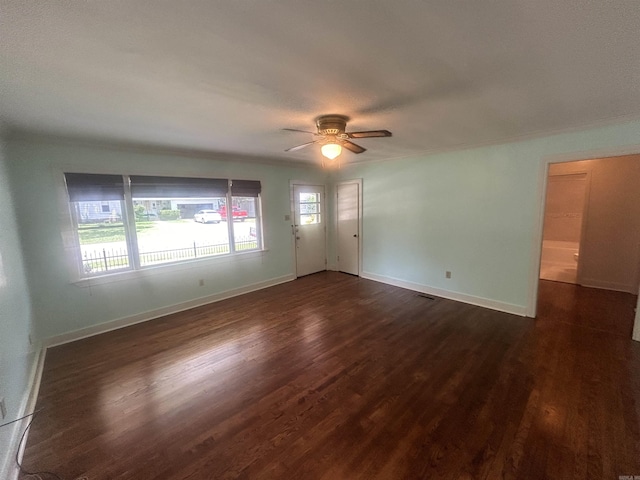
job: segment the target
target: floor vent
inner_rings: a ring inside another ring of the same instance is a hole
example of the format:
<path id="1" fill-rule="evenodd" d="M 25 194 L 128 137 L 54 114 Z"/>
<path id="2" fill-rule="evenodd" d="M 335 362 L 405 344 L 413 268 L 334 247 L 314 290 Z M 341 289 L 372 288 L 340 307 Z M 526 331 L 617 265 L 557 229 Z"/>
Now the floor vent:
<path id="1" fill-rule="evenodd" d="M 435 300 L 435 297 L 430 296 L 422 293 L 418 293 L 417 296 L 425 298 L 431 300 Z"/>

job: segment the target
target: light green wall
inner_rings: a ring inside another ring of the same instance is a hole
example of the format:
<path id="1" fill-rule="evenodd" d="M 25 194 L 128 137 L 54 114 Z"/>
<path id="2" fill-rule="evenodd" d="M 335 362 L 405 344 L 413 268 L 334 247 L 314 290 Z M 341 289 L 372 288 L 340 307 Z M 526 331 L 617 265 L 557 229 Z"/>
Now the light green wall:
<path id="1" fill-rule="evenodd" d="M 293 179 L 325 183 L 325 174 L 315 169 L 229 161 L 222 158 L 205 158 L 93 147 L 25 139 L 9 141 L 10 177 L 16 193 L 16 212 L 24 237 L 25 262 L 33 294 L 33 309 L 37 324 L 37 337 L 44 339 L 119 319 L 126 318 L 288 275 L 294 274 L 290 223 L 284 220 L 284 215 L 290 213 L 289 180 Z M 268 250 L 260 257 L 238 256 L 224 259 L 220 258 L 193 264 L 193 268 L 162 269 L 151 275 L 108 283 L 82 287 L 72 283 L 64 256 L 59 224 L 66 214 L 57 201 L 61 187 L 61 172 L 66 168 L 83 169 L 88 171 L 109 169 L 115 172 L 189 176 L 209 176 L 223 178 L 242 178 L 262 180 L 262 197 L 265 245 Z M 203 288 L 198 285 L 198 279 L 206 280 Z"/>
<path id="2" fill-rule="evenodd" d="M 332 175 L 335 181 L 363 178 L 363 273 L 407 282 L 430 289 L 443 290 L 459 296 L 472 296 L 515 312 L 527 310 L 532 277 L 537 276 L 537 266 L 531 264 L 531 259 L 539 247 L 538 225 L 540 212 L 540 172 L 548 158 L 564 154 L 575 159 L 591 156 L 590 152 L 640 145 L 640 121 L 508 144 L 345 167 Z M 447 270 L 452 272 L 452 279 L 444 278 Z"/>
<path id="3" fill-rule="evenodd" d="M 306 167 L 298 168 L 174 154 L 122 150 L 21 138 L 9 141 L 6 149 L 11 183 L 15 196 L 15 211 L 22 235 L 27 277 L 31 287 L 37 338 L 44 339 L 115 320 L 149 312 L 294 273 L 290 225 L 283 217 L 290 211 L 289 181 L 293 179 L 322 184 L 327 180 L 325 173 Z M 347 166 L 331 174 L 331 182 L 363 177 L 364 201 L 363 270 L 370 274 L 480 300 L 515 311 L 527 310 L 533 268 L 531 259 L 538 247 L 537 226 L 540 213 L 539 183 L 542 163 L 550 156 L 567 153 L 575 159 L 590 156 L 579 152 L 622 148 L 640 143 L 640 121 L 496 146 L 359 165 Z M 82 287 L 72 283 L 64 259 L 60 223 L 65 213 L 59 209 L 60 171 L 69 168 L 169 175 L 253 178 L 262 180 L 266 252 L 262 257 L 207 263 L 188 269 L 172 269 L 144 277 Z M 334 234 L 330 228 L 329 265 L 335 264 Z M 333 213 L 332 189 L 329 185 L 328 207 Z M 198 287 L 199 278 L 205 278 L 205 287 Z M 445 280 L 446 269 L 454 275 Z"/>
<path id="4" fill-rule="evenodd" d="M 29 377 L 34 359 L 34 355 L 29 344 L 28 337 L 32 328 L 32 318 L 28 286 L 22 260 L 23 254 L 15 217 L 14 204 L 8 179 L 3 147 L 0 143 L 0 268 L 0 398 L 4 397 L 7 408 L 7 416 L 1 423 L 15 419 L 21 415 L 28 390 Z M 16 437 L 18 424 L 0 428 L 0 479 L 8 473 L 2 469 L 11 465 L 15 450 L 12 442 Z"/>

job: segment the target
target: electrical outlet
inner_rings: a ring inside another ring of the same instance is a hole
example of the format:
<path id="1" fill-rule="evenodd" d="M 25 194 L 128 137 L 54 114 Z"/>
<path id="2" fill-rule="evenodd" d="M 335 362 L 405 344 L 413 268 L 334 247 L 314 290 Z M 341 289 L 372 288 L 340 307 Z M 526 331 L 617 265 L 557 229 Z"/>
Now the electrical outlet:
<path id="1" fill-rule="evenodd" d="M 451 273 L 450 271 L 446 271 L 445 275 L 447 279 L 450 279 L 451 277 Z"/>
<path id="2" fill-rule="evenodd" d="M 0 407 L 1 419 L 4 420 L 7 414 L 6 406 L 4 397 L 3 399 L 2 397 L 0 400 Z"/>
<path id="3" fill-rule="evenodd" d="M 199 282 L 199 286 L 202 286 L 200 287 L 204 286 L 204 279 L 200 279 Z"/>

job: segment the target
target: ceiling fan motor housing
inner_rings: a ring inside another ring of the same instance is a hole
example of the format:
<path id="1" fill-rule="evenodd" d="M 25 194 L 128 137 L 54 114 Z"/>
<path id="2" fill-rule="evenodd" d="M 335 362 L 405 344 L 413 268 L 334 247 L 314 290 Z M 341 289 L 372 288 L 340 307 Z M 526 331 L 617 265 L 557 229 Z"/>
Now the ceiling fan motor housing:
<path id="1" fill-rule="evenodd" d="M 319 135 L 326 135 L 337 136 L 345 133 L 346 124 L 349 119 L 348 117 L 341 115 L 322 115 L 316 119 L 316 124 Z"/>

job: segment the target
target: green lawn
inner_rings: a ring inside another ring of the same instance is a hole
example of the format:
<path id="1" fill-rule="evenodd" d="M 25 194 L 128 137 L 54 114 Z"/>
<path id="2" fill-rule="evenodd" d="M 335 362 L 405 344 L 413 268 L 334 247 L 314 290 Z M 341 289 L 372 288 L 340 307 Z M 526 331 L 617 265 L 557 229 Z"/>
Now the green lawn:
<path id="1" fill-rule="evenodd" d="M 82 224 L 78 226 L 79 239 L 82 245 L 97 243 L 126 241 L 123 222 L 118 223 Z M 136 232 L 139 233 L 155 228 L 154 221 L 141 221 L 136 223 Z"/>
<path id="2" fill-rule="evenodd" d="M 250 250 L 258 248 L 257 247 L 257 241 L 253 241 L 251 242 L 242 242 L 236 243 L 235 247 L 236 251 Z"/>

